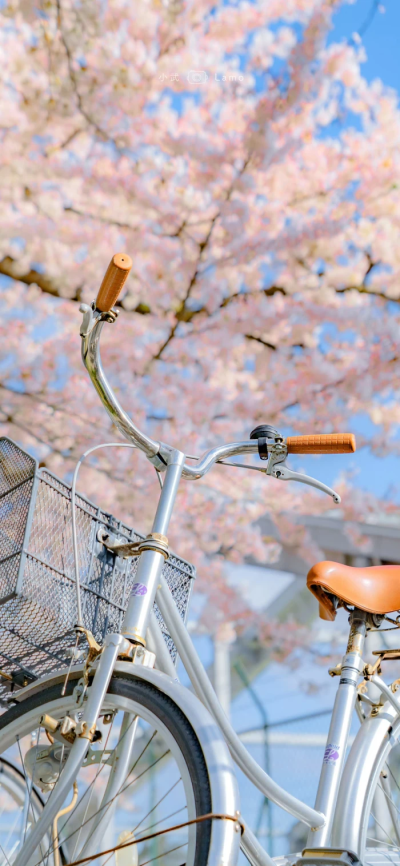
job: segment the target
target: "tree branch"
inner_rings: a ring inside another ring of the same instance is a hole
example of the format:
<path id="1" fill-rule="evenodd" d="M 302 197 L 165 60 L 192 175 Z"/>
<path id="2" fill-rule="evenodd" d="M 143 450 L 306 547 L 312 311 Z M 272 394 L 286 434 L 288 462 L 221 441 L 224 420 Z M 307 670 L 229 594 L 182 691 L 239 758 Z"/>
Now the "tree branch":
<path id="1" fill-rule="evenodd" d="M 124 228 L 133 231 L 138 231 L 139 227 L 137 226 L 132 226 L 131 224 L 120 221 L 99 215 L 93 214 L 83 211 L 71 206 L 64 206 L 64 211 L 69 212 L 84 218 L 103 223 L 109 225 L 113 225 L 120 228 Z"/>
<path id="2" fill-rule="evenodd" d="M 16 397 L 26 398 L 40 405 L 42 405 L 50 409 L 54 412 L 59 412 L 70 417 L 71 413 L 70 409 L 63 408 L 62 406 L 48 402 L 39 395 L 28 391 L 23 391 L 17 390 L 7 385 L 4 382 L 0 382 L 0 388 Z M 93 418 L 91 417 L 83 416 L 74 410 L 74 418 L 80 420 L 86 425 L 93 425 Z M 105 425 L 102 428 L 106 434 L 109 430 Z M 99 423 L 96 419 L 96 427 L 99 428 Z"/>
<path id="3" fill-rule="evenodd" d="M 80 113 L 89 125 L 95 129 L 103 140 L 112 142 L 117 147 L 116 143 L 112 137 L 89 115 L 83 103 L 82 97 L 79 91 L 76 75 L 73 66 L 73 58 L 66 38 L 63 30 L 62 19 L 62 11 L 61 0 L 56 0 L 57 9 L 58 25 L 62 44 L 63 44 L 67 59 L 69 76 L 72 88 L 75 95 L 78 109 Z"/>
<path id="4" fill-rule="evenodd" d="M 23 275 L 18 272 L 18 265 L 13 258 L 9 256 L 5 256 L 0 262 L 0 274 L 21 282 L 27 285 L 36 285 L 44 293 L 58 298 L 77 302 L 81 302 L 82 288 L 80 285 L 75 289 L 74 294 L 65 297 L 60 294 L 58 286 L 43 274 L 34 269 L 31 269 Z M 124 310 L 128 313 L 133 312 L 143 315 L 147 315 L 151 313 L 151 309 L 147 303 L 139 302 L 136 307 L 131 310 Z M 119 300 L 114 305 L 125 309 Z"/>
<path id="5" fill-rule="evenodd" d="M 380 264 L 380 261 L 374 261 L 367 250 L 364 254 L 368 262 L 368 266 L 364 274 L 363 280 L 361 284 L 348 286 L 339 288 L 340 287 L 330 286 L 338 295 L 352 291 L 356 291 L 361 294 L 367 294 L 376 297 L 378 297 L 386 301 L 391 301 L 395 303 L 400 303 L 400 298 L 392 298 L 383 292 L 378 290 L 375 290 L 365 284 L 365 280 L 374 268 Z M 311 267 L 301 258 L 296 256 L 295 261 L 308 272 L 311 273 Z M 318 276 L 323 276 L 324 272 L 318 272 Z"/>
<path id="6" fill-rule="evenodd" d="M 396 298 L 389 297 L 388 295 L 381 291 L 375 290 L 363 284 L 359 285 L 355 285 L 346 287 L 338 288 L 334 288 L 334 291 L 338 294 L 343 294 L 352 291 L 356 291 L 361 294 L 366 294 L 371 296 L 380 298 L 388 302 L 392 302 L 398 304 L 400 303 L 400 297 Z"/>
<path id="7" fill-rule="evenodd" d="M 54 453 L 60 455 L 64 460 L 68 459 L 76 462 L 81 458 L 81 454 L 67 454 L 61 449 L 57 448 L 57 446 L 35 434 L 32 428 L 23 424 L 14 417 L 9 415 L 0 408 L 0 415 L 3 415 L 4 419 L 4 423 L 10 424 L 27 434 L 41 444 L 48 448 Z M 105 476 L 109 482 L 110 479 L 110 473 L 109 469 L 104 469 L 98 465 L 88 463 L 86 467 Z M 132 492 L 132 485 L 117 475 L 115 475 L 115 480 Z"/>
<path id="8" fill-rule="evenodd" d="M 190 321 L 196 313 L 197 315 L 204 310 L 193 311 L 189 311 L 190 318 L 188 318 L 185 306 L 190 296 L 199 274 L 203 253 L 207 249 L 215 225 L 221 213 L 220 207 L 211 220 L 207 234 L 203 241 L 198 244 L 199 252 L 194 272 L 190 280 L 185 297 L 182 302 L 175 315 L 176 320 L 170 331 L 168 336 L 156 354 L 150 360 L 146 368 L 146 372 L 153 360 L 160 360 L 163 353 L 174 337 L 180 321 Z M 245 171 L 251 159 L 251 155 L 249 155 L 227 190 L 224 201 L 225 203 L 229 201 L 236 184 Z"/>
<path id="9" fill-rule="evenodd" d="M 249 334 L 244 335 L 247 340 L 254 341 L 259 343 L 273 351 L 276 351 L 277 347 L 277 346 L 265 340 L 260 337 Z"/>
<path id="10" fill-rule="evenodd" d="M 23 274 L 19 272 L 18 262 L 12 256 L 4 256 L 0 263 L 0 274 L 29 285 L 35 284 L 43 293 L 62 298 L 56 283 L 45 275 L 32 268 Z M 152 360 L 158 360 L 173 337 L 180 322 L 190 322 L 198 315 L 206 313 L 206 307 L 201 307 L 196 310 L 191 310 L 185 307 L 199 273 L 199 258 L 196 269 L 191 279 L 185 296 L 175 313 L 175 322 L 171 329 L 170 333 Z M 240 299 L 261 294 L 270 297 L 278 293 L 288 297 L 290 293 L 280 285 L 273 285 L 267 288 L 262 288 L 248 292 L 237 292 L 223 299 L 218 309 L 222 309 L 234 301 Z M 363 283 L 358 285 L 352 285 L 339 288 L 332 286 L 331 288 L 338 294 L 343 294 L 352 291 L 379 298 L 385 301 L 400 304 L 400 296 L 396 298 L 388 296 L 385 292 L 373 289 Z M 68 207 L 64 209 L 86 218 L 90 218 L 123 228 L 128 228 L 135 231 L 135 227 L 100 217 L 84 213 L 72 207 Z M 132 310 L 124 310 L 128 314 L 133 312 L 143 315 L 151 314 L 151 309 L 148 304 L 141 302 Z M 78 286 L 64 299 L 81 303 L 82 287 Z M 185 229 L 183 225 L 169 237 L 176 237 Z M 367 268 L 366 277 L 375 266 L 379 263 L 374 263 Z M 118 300 L 116 305 L 124 309 L 123 304 Z"/>
<path id="11" fill-rule="evenodd" d="M 139 230 L 140 226 L 134 226 L 128 223 L 127 223 L 99 215 L 90 213 L 71 206 L 64 206 L 64 211 L 68 212 L 87 219 L 100 222 L 107 225 L 113 225 L 120 228 L 124 228 L 134 232 Z M 176 238 L 180 237 L 186 226 L 186 222 L 185 220 L 172 232 L 160 232 L 155 235 L 158 238 L 163 237 L 172 238 Z M 154 232 L 150 232 L 151 234 L 155 234 Z"/>
<path id="12" fill-rule="evenodd" d="M 204 240 L 199 245 L 199 251 L 195 269 L 191 278 L 184 298 L 175 314 L 176 321 L 171 328 L 168 336 L 155 355 L 150 360 L 146 366 L 146 373 L 153 361 L 161 359 L 163 353 L 174 337 L 180 321 L 189 321 L 194 315 L 201 311 L 187 311 L 186 304 L 190 296 L 198 275 L 202 256 L 209 243 L 214 225 L 219 215 L 218 211 L 211 221 L 210 227 Z M 187 317 L 189 313 L 190 318 Z"/>
<path id="13" fill-rule="evenodd" d="M 45 293 L 55 297 L 61 297 L 58 286 L 50 279 L 43 274 L 32 268 L 27 272 L 23 274 L 19 273 L 18 264 L 11 256 L 5 256 L 0 262 L 0 274 L 29 285 L 35 284 Z M 69 300 L 80 302 L 81 298 L 81 287 L 77 287 L 73 295 L 69 297 Z"/>
<path id="14" fill-rule="evenodd" d="M 246 299 L 246 297 L 251 296 L 257 295 L 263 293 L 267 296 L 272 296 L 277 293 L 281 293 L 283 296 L 287 296 L 287 292 L 283 287 L 274 285 L 267 288 L 268 289 L 263 288 L 257 289 L 253 291 L 247 292 L 237 292 L 231 295 L 224 299 L 220 305 L 220 309 L 225 307 L 234 300 L 239 298 Z"/>
<path id="15" fill-rule="evenodd" d="M 45 155 L 49 156 L 53 153 L 66 147 L 79 135 L 86 131 L 81 127 L 76 129 L 71 133 L 70 133 L 65 140 L 56 145 L 49 146 L 49 148 L 45 151 Z"/>
<path id="16" fill-rule="evenodd" d="M 253 335 L 249 334 L 244 334 L 245 338 L 251 341 L 255 341 L 272 350 L 276 351 L 280 348 L 285 348 L 285 346 L 279 347 L 279 345 L 271 343 L 258 336 Z M 299 348 L 304 349 L 305 345 L 302 343 L 296 343 L 294 344 L 290 344 L 287 348 Z"/>

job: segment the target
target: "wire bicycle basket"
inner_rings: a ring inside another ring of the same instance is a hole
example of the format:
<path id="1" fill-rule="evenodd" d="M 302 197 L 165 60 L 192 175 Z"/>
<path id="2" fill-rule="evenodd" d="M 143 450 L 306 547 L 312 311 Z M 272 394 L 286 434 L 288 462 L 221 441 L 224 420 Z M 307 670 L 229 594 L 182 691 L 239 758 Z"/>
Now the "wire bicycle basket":
<path id="1" fill-rule="evenodd" d="M 77 607 L 72 534 L 71 487 L 44 468 L 40 469 L 36 460 L 10 439 L 0 437 L 0 670 L 11 679 L 0 676 L 0 704 L 4 704 L 8 693 L 27 684 L 42 675 L 69 664 L 75 637 L 74 626 L 77 620 Z M 75 508 L 80 569 L 81 601 L 84 625 L 101 644 L 108 632 L 120 632 L 123 618 L 134 583 L 138 562 L 137 558 L 124 559 L 106 548 L 98 539 L 99 529 L 103 528 L 127 542 L 140 541 L 143 536 L 77 493 L 75 500 Z M 181 616 L 185 621 L 195 567 L 171 552 L 163 567 L 163 573 Z M 154 604 L 155 613 L 172 659 L 176 663 L 177 650 L 158 609 Z"/>

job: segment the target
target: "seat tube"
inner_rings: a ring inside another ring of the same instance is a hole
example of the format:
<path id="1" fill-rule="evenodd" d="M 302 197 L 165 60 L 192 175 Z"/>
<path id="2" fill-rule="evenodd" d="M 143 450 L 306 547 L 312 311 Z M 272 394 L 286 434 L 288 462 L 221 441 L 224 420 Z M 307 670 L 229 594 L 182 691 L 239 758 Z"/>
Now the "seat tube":
<path id="1" fill-rule="evenodd" d="M 356 609 L 352 613 L 350 619 L 351 626 L 347 649 L 342 661 L 340 679 L 331 719 L 327 743 L 325 750 L 315 805 L 315 809 L 326 816 L 325 826 L 315 830 L 311 828 L 307 841 L 307 848 L 325 847 L 329 845 L 331 831 L 341 777 L 345 760 L 352 717 L 355 705 L 357 684 L 363 664 L 362 659 L 366 629 L 366 612 Z"/>
<path id="2" fill-rule="evenodd" d="M 164 561 L 164 557 L 162 553 L 156 550 L 144 550 L 140 556 L 136 577 L 122 625 L 121 634 L 129 640 L 146 645 L 145 637 L 156 593 L 159 578 Z M 152 528 L 152 532 L 166 536 L 174 506 L 185 459 L 185 454 L 175 449 L 169 453 L 168 463 Z"/>

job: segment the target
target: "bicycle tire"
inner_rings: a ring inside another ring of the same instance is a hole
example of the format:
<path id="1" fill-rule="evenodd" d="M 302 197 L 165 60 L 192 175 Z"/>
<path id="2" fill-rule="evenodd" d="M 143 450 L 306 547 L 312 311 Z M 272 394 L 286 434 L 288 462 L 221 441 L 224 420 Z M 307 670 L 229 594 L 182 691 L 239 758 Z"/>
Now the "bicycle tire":
<path id="1" fill-rule="evenodd" d="M 111 679 L 107 695 L 131 701 L 133 705 L 140 706 L 152 713 L 169 732 L 183 758 L 189 775 L 193 793 L 196 817 L 210 813 L 212 809 L 210 784 L 206 764 L 199 741 L 191 725 L 180 709 L 172 700 L 153 685 L 143 680 L 124 673 L 123 675 L 115 674 Z M 62 684 L 47 682 L 41 691 L 35 693 L 12 707 L 0 716 L 0 734 L 37 708 L 49 712 L 48 706 L 55 701 L 60 701 Z M 211 835 L 211 820 L 195 825 L 196 839 L 193 866 L 207 866 Z M 71 696 L 77 682 L 70 678 L 65 695 L 65 699 Z"/>

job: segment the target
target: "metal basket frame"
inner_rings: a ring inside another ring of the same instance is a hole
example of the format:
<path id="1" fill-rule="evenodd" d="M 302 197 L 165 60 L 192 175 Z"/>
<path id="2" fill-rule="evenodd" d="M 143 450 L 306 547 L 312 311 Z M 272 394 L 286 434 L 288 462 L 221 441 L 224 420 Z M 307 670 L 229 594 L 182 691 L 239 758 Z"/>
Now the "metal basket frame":
<path id="1" fill-rule="evenodd" d="M 76 587 L 72 537 L 71 486 L 44 468 L 39 468 L 37 461 L 14 442 L 0 437 L 0 668 L 12 679 L 5 682 L 14 687 L 70 662 L 76 619 Z M 101 644 L 108 631 L 119 631 L 134 582 L 138 560 L 118 557 L 98 540 L 98 529 L 102 527 L 125 542 L 140 541 L 145 537 L 79 493 L 75 494 L 75 510 L 79 550 L 81 599 L 84 623 Z M 195 569 L 190 563 L 171 552 L 163 567 L 163 572 L 183 621 L 186 617 Z M 176 648 L 156 604 L 154 610 L 173 662 L 177 659 Z M 0 684 L 0 702 L 7 688 L 3 680 Z"/>

